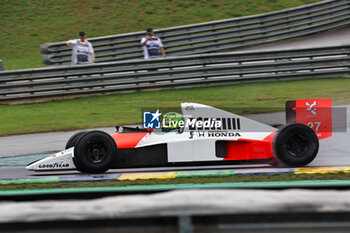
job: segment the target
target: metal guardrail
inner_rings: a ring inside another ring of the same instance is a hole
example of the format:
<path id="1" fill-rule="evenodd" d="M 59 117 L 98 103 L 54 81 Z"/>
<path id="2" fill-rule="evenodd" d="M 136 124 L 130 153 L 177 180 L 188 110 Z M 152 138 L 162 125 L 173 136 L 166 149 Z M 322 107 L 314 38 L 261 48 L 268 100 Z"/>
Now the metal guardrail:
<path id="1" fill-rule="evenodd" d="M 241 47 L 271 42 L 306 35 L 344 26 L 350 24 L 350 0 L 328 0 L 322 2 L 265 14 L 230 19 L 163 29 L 155 30 L 156 34 L 162 38 L 168 56 L 205 53 L 217 52 L 221 52 Z M 138 32 L 111 36 L 88 39 L 93 44 L 95 51 L 96 62 L 105 62 L 134 59 L 142 58 L 142 50 L 140 44 L 141 37 L 144 36 L 144 32 Z M 62 42 L 57 43 L 48 43 L 40 46 L 40 50 L 44 54 L 43 59 L 45 65 L 69 63 L 71 59 L 71 49 Z"/>
<path id="2" fill-rule="evenodd" d="M 193 214 L 189 213 L 185 215 L 181 214 L 170 216 L 162 216 L 158 213 L 153 213 L 154 216 L 140 217 L 134 217 L 126 216 L 122 218 L 112 216 L 108 218 L 78 219 L 60 219 L 55 221 L 50 219 L 46 219 L 42 221 L 26 221 L 26 219 L 20 219 L 19 222 L 0 223 L 1 229 L 5 232 L 41 232 L 45 226 L 45 232 L 50 233 L 81 232 L 92 233 L 117 232 L 127 232 L 146 233 L 161 232 L 184 233 L 207 232 L 216 233 L 246 233 L 267 232 L 273 233 L 292 232 L 301 231 L 299 232 L 319 233 L 349 232 L 350 228 L 349 221 L 350 217 L 348 212 L 344 212 L 324 211 L 321 213 L 314 212 L 308 213 L 301 211 L 297 212 L 292 210 L 292 214 L 284 213 L 254 213 L 248 212 L 244 214 L 215 214 L 203 212 L 205 214 Z"/>
<path id="3" fill-rule="evenodd" d="M 9 71 L 0 72 L 0 101 L 14 100 L 73 95 L 83 95 L 110 92 L 156 88 L 164 88 L 213 84 L 238 83 L 243 82 L 307 78 L 318 77 L 348 77 L 350 70 L 350 45 L 348 46 L 336 46 L 324 48 L 316 48 L 270 51 L 208 54 L 178 57 L 170 57 L 163 59 L 125 61 L 86 65 L 49 67 L 29 70 Z"/>

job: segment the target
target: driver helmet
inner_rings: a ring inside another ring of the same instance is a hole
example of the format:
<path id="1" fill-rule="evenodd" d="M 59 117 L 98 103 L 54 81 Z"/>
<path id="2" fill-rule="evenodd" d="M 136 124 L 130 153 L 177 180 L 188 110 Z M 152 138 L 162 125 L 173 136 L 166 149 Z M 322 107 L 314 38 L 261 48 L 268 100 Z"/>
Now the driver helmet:
<path id="1" fill-rule="evenodd" d="M 184 122 L 183 115 L 176 112 L 169 112 L 163 115 L 162 127 L 162 131 L 165 132 L 169 132 L 175 129 L 180 129 L 180 122 Z"/>

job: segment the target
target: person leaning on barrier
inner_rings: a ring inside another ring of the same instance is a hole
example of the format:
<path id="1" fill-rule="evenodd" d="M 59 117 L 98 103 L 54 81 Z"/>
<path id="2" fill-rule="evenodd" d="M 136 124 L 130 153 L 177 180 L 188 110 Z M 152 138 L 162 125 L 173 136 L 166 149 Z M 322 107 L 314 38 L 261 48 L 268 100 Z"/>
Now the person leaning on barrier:
<path id="1" fill-rule="evenodd" d="M 92 45 L 89 41 L 86 40 L 85 33 L 80 31 L 79 35 L 79 39 L 70 40 L 66 42 L 66 45 L 72 47 L 72 64 L 86 64 L 93 63 L 95 62 L 94 51 Z"/>
<path id="2" fill-rule="evenodd" d="M 147 28 L 146 33 L 146 37 L 143 37 L 141 40 L 141 46 L 143 47 L 144 53 L 144 59 L 157 58 L 158 58 L 162 55 L 164 57 L 166 56 L 161 39 L 158 37 L 154 36 L 154 33 L 152 28 Z"/>

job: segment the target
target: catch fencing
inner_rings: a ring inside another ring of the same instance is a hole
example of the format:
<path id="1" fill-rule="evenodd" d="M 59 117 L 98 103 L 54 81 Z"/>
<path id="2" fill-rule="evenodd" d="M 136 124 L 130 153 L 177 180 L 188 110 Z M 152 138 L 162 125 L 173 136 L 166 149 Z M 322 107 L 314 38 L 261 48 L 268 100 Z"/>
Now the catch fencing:
<path id="1" fill-rule="evenodd" d="M 237 48 L 278 41 L 306 35 L 336 28 L 350 24 L 350 0 L 329 0 L 321 2 L 274 12 L 270 13 L 210 22 L 155 30 L 156 34 L 162 38 L 168 56 L 180 56 L 192 54 L 226 52 Z M 142 58 L 142 49 L 140 45 L 141 36 L 144 36 L 144 32 L 139 32 L 88 39 L 94 45 L 96 61 L 98 63 Z M 71 61 L 71 49 L 62 42 L 56 43 L 48 43 L 40 46 L 41 53 L 43 53 L 43 62 L 48 65 L 59 64 L 63 64 Z"/>

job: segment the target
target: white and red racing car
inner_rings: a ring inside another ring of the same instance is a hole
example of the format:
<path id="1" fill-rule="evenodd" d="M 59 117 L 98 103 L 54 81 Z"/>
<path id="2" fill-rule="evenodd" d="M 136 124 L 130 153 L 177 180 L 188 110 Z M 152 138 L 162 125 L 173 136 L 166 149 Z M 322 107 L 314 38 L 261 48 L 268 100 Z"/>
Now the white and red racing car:
<path id="1" fill-rule="evenodd" d="M 167 128 L 154 129 L 133 127 L 117 127 L 117 132 L 111 135 L 101 131 L 82 131 L 75 134 L 69 139 L 66 145 L 66 150 L 27 165 L 27 170 L 40 171 L 69 170 L 76 169 L 85 173 L 102 173 L 112 168 L 182 165 L 189 164 L 212 164 L 265 163 L 276 164 L 286 166 L 304 166 L 310 163 L 317 155 L 319 146 L 318 140 L 332 135 L 331 99 L 312 99 L 308 100 L 288 101 L 286 107 L 287 125 L 279 129 L 217 108 L 195 103 L 181 103 L 182 115 L 175 113 L 176 122 L 169 122 Z M 153 121 L 160 117 L 159 111 L 153 113 Z"/>

